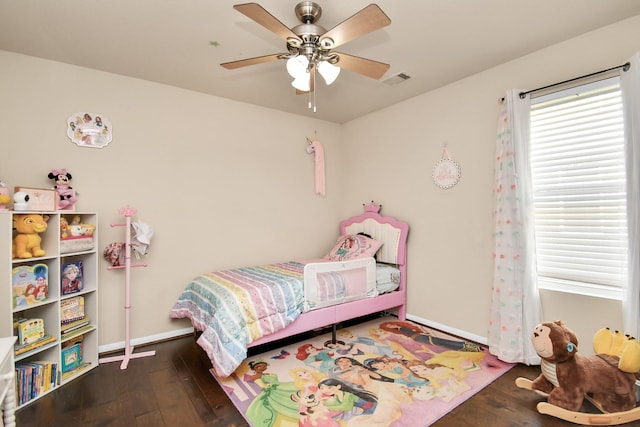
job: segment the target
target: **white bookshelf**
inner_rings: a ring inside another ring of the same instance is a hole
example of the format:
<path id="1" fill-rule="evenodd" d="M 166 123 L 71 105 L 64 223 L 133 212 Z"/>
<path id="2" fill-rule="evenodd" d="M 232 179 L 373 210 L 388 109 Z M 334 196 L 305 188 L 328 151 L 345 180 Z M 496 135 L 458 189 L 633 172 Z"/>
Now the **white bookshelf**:
<path id="1" fill-rule="evenodd" d="M 0 260 L 5 260 L 0 263 L 0 304 L 4 304 L 0 313 L 0 337 L 14 337 L 13 318 L 42 318 L 45 323 L 45 333 L 55 340 L 26 352 L 12 355 L 14 366 L 39 362 L 52 362 L 57 364 L 57 376 L 54 386 L 26 401 L 15 396 L 16 407 L 19 409 L 84 374 L 98 365 L 98 257 L 98 217 L 97 213 L 64 211 L 48 212 L 32 212 L 0 211 Z M 47 230 L 40 234 L 45 255 L 26 259 L 12 258 L 13 222 L 16 215 L 34 213 L 49 217 Z M 46 299 L 16 306 L 14 295 L 13 276 L 14 267 L 31 266 L 36 264 L 45 264 L 48 268 L 48 295 Z M 90 323 L 71 333 L 61 334 L 61 306 L 65 301 L 77 297 L 83 297 L 85 314 Z M 73 223 L 74 217 L 79 217 L 80 223 L 95 225 L 92 239 L 84 239 L 85 244 L 78 247 L 73 243 L 70 248 L 68 241 L 61 244 L 61 223 L 65 218 L 68 223 Z M 64 295 L 61 290 L 62 276 L 62 269 L 65 264 L 82 262 L 83 289 L 74 293 Z M 62 374 L 62 352 L 65 346 L 77 340 L 82 337 L 82 366 Z"/>

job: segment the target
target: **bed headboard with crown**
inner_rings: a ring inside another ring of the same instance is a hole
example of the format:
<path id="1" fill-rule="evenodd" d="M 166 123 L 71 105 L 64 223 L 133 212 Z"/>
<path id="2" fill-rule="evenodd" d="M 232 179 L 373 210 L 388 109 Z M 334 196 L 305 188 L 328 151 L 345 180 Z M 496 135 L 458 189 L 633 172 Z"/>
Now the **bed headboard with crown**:
<path id="1" fill-rule="evenodd" d="M 382 206 L 372 202 L 369 204 L 363 205 L 364 209 L 364 213 L 345 220 L 340 222 L 340 230 L 342 235 L 351 234 L 364 233 L 379 241 L 384 242 L 376 256 L 377 261 L 402 266 L 406 266 L 406 254 L 407 240 L 409 227 L 407 223 L 400 221 L 393 217 L 379 215 Z"/>

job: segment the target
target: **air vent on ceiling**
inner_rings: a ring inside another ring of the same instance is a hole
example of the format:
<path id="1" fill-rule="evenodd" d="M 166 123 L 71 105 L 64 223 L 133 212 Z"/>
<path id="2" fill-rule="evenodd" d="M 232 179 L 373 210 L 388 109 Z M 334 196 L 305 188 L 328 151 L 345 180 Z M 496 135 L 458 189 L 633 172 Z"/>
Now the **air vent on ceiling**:
<path id="1" fill-rule="evenodd" d="M 386 79 L 382 81 L 384 83 L 388 85 L 395 85 L 403 82 L 411 78 L 412 77 L 405 73 L 401 72 Z"/>

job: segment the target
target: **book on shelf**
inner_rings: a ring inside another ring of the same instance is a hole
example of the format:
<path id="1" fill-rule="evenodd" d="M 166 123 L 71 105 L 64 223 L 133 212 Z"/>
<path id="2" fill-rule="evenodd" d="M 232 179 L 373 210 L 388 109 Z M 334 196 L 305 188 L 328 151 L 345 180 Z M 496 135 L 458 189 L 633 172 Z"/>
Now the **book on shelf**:
<path id="1" fill-rule="evenodd" d="M 56 338 L 50 335 L 45 334 L 42 338 L 34 342 L 24 345 L 20 345 L 18 344 L 14 346 L 14 354 L 17 356 L 38 348 L 50 343 L 55 342 Z"/>
<path id="2" fill-rule="evenodd" d="M 63 363 L 63 368 L 61 371 L 61 378 L 64 380 L 84 369 L 92 365 L 84 360 L 84 335 L 78 335 L 62 343 L 61 350 L 61 356 Z"/>
<path id="3" fill-rule="evenodd" d="M 90 318 L 85 316 L 84 318 L 74 321 L 61 325 L 61 334 L 64 336 L 76 332 L 81 329 L 89 325 L 90 325 Z"/>
<path id="4" fill-rule="evenodd" d="M 82 351 L 82 345 L 84 338 L 82 335 L 71 338 L 62 344 L 62 349 L 65 349 L 72 346 L 76 344 L 80 344 L 81 355 L 83 354 Z"/>
<path id="5" fill-rule="evenodd" d="M 61 374 L 61 380 L 65 380 L 83 370 L 90 367 L 92 364 L 89 362 L 81 362 L 79 366 L 73 370 L 65 372 Z"/>
<path id="6" fill-rule="evenodd" d="M 45 336 L 45 329 L 44 320 L 40 318 L 35 318 L 25 319 L 23 318 L 14 323 L 14 334 L 18 336 L 17 342 L 21 345 L 27 345 L 38 341 Z"/>
<path id="7" fill-rule="evenodd" d="M 62 362 L 61 371 L 63 374 L 76 369 L 81 366 L 82 360 L 82 343 L 79 342 L 65 348 L 61 352 L 61 358 Z"/>
<path id="8" fill-rule="evenodd" d="M 81 319 L 84 319 L 85 315 L 84 306 L 84 297 L 80 296 L 68 298 L 60 301 L 61 319 L 61 326 Z"/>
<path id="9" fill-rule="evenodd" d="M 41 263 L 30 265 L 23 265 L 17 266 L 12 269 L 13 305 L 14 308 L 26 307 L 37 304 L 47 299 L 48 295 L 48 265 Z"/>
<path id="10" fill-rule="evenodd" d="M 77 261 L 64 263 L 61 268 L 61 291 L 62 295 L 72 294 L 81 291 L 84 287 L 84 280 L 83 261 Z"/>
<path id="11" fill-rule="evenodd" d="M 58 375 L 57 363 L 50 361 L 36 361 L 15 364 L 15 372 L 17 399 L 19 404 L 24 404 L 45 392 L 49 391 L 57 385 L 58 381 L 57 379 Z"/>
<path id="12" fill-rule="evenodd" d="M 41 391 L 44 392 L 48 391 L 54 387 L 57 383 L 57 363 L 50 361 L 34 361 L 33 364 L 38 364 L 44 367 L 44 374 L 41 381 Z"/>

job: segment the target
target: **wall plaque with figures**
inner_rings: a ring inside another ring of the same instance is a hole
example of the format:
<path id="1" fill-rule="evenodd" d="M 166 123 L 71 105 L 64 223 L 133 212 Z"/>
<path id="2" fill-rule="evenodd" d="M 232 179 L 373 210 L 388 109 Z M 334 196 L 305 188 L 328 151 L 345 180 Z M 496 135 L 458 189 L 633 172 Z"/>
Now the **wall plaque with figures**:
<path id="1" fill-rule="evenodd" d="M 96 148 L 103 148 L 111 142 L 112 138 L 112 130 L 110 122 L 102 115 L 86 112 L 78 112 L 67 118 L 67 135 L 77 146 Z"/>

